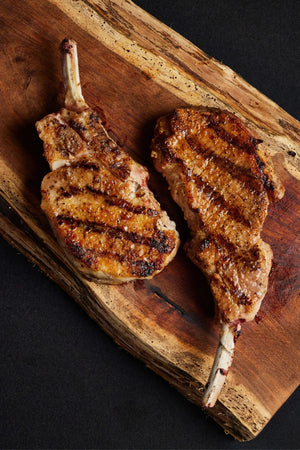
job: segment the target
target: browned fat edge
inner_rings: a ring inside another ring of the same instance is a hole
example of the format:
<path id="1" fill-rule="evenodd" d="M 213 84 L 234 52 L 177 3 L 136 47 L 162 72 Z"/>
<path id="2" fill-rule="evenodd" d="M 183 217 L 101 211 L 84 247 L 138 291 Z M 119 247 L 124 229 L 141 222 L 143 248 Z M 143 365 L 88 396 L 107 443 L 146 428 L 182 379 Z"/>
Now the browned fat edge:
<path id="1" fill-rule="evenodd" d="M 261 140 L 251 136 L 249 131 L 243 123 L 233 114 L 228 111 L 223 111 L 217 110 L 208 112 L 199 110 L 193 110 L 205 115 L 206 120 L 201 129 L 209 128 L 213 130 L 215 134 L 225 142 L 231 145 L 233 145 L 250 154 L 252 154 L 258 144 L 264 142 Z M 176 111 L 164 117 L 168 121 L 171 128 L 171 132 L 176 133 L 179 127 L 185 128 L 184 122 L 180 116 L 179 111 Z M 240 136 L 246 137 L 246 139 L 239 138 L 239 136 L 234 135 L 227 131 L 221 126 L 225 124 L 225 121 L 230 124 L 234 124 L 240 132 Z M 191 110 L 186 110 L 189 117 L 191 116 Z"/>
<path id="2" fill-rule="evenodd" d="M 75 228 L 78 227 L 84 227 L 88 230 L 98 233 L 105 233 L 112 237 L 117 239 L 120 238 L 130 241 L 134 243 L 154 248 L 161 254 L 169 254 L 175 247 L 175 238 L 169 238 L 163 231 L 157 230 L 153 231 L 156 238 L 146 237 L 134 232 L 129 232 L 119 227 L 115 227 L 108 225 L 103 222 L 95 222 L 87 220 L 79 220 L 70 216 L 56 215 L 56 220 L 59 226 L 65 223 Z"/>

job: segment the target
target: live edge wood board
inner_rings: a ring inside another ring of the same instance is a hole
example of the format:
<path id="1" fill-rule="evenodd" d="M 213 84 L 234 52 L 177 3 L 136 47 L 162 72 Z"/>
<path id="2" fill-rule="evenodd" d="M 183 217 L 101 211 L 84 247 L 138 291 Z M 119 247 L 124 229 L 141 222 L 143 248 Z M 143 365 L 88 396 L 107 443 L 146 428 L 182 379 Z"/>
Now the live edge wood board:
<path id="1" fill-rule="evenodd" d="M 297 251 L 299 228 L 299 162 L 300 124 L 227 67 L 214 60 L 183 38 L 129 1 L 31 0 L 20 2 L 2 0 L 0 4 L 1 18 L 1 85 L 0 230 L 2 235 L 64 289 L 123 347 L 168 381 L 193 402 L 199 405 L 215 353 L 219 329 L 213 318 L 213 301 L 207 284 L 198 269 L 192 265 L 181 250 L 173 262 L 158 276 L 150 281 L 141 281 L 120 286 L 104 286 L 85 280 L 71 267 L 58 246 L 40 209 L 40 182 L 48 170 L 34 126 L 35 121 L 62 106 L 63 87 L 58 46 L 63 37 L 73 37 L 78 43 L 80 68 L 84 95 L 90 105 L 100 107 L 112 134 L 135 159 L 150 168 L 150 186 L 164 207 L 176 222 L 184 243 L 188 234 L 181 212 L 171 199 L 165 181 L 153 170 L 149 148 L 155 119 L 179 106 L 204 105 L 225 108 L 233 111 L 253 127 L 264 141 L 285 186 L 285 199 L 270 208 L 262 236 L 273 247 L 274 257 L 268 292 L 260 312 L 260 322 L 245 325 L 237 346 L 234 363 L 217 405 L 208 412 L 225 430 L 239 440 L 249 440 L 257 435 L 299 384 L 299 336 L 299 257 Z"/>

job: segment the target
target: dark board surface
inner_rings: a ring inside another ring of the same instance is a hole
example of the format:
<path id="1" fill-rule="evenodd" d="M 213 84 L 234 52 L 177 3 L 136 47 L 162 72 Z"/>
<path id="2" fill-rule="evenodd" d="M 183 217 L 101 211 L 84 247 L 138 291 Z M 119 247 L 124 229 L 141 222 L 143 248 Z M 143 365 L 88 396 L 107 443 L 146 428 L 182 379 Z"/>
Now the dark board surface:
<path id="1" fill-rule="evenodd" d="M 1 411 L 1 447 L 18 448 L 81 448 L 238 448 L 242 445 L 225 436 L 220 428 L 140 363 L 120 350 L 66 295 L 6 244 L 1 242 L 1 267 L 3 280 L 1 338 L 2 345 L 1 372 L 2 406 Z M 276 2 L 250 3 L 244 8 L 237 8 L 235 3 L 223 2 L 221 9 L 219 3 L 185 2 L 184 8 L 179 2 L 164 2 L 159 7 L 153 2 L 136 2 L 141 6 L 188 38 L 205 51 L 227 64 L 294 116 L 299 117 L 297 93 L 298 68 L 296 62 L 297 41 L 296 36 L 296 2 L 290 2 L 284 8 Z M 254 441 L 243 445 L 250 448 L 296 448 L 299 441 L 296 413 L 299 408 L 299 393 L 295 393 Z"/>

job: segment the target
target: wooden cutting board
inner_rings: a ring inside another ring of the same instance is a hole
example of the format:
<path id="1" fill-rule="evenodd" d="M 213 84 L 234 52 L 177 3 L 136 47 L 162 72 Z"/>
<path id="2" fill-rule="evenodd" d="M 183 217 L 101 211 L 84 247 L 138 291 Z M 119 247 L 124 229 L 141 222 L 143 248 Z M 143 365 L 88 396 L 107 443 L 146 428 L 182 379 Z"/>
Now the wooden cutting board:
<path id="1" fill-rule="evenodd" d="M 281 202 L 271 207 L 264 229 L 263 237 L 274 249 L 274 262 L 268 292 L 260 312 L 260 322 L 245 325 L 237 346 L 235 360 L 218 404 L 208 412 L 226 431 L 240 440 L 248 440 L 256 436 L 299 384 L 299 274 L 298 236 L 299 232 L 299 142 L 300 124 L 275 104 L 248 84 L 230 69 L 209 57 L 182 37 L 149 15 L 129 1 L 31 0 L 20 2 L 2 0 L 0 4 L 2 49 L 0 58 L 2 103 L 0 126 L 1 149 L 0 164 L 0 233 L 64 289 L 122 346 L 167 380 L 193 402 L 199 405 L 216 350 L 219 329 L 213 318 L 213 301 L 207 284 L 198 269 L 192 265 L 181 250 L 173 262 L 158 276 L 150 281 L 140 281 L 117 287 L 99 285 L 85 280 L 73 270 L 58 247 L 40 207 L 40 182 L 49 169 L 42 155 L 42 146 L 34 127 L 35 121 L 62 106 L 63 87 L 58 47 L 64 36 L 72 37 L 78 42 L 81 76 L 85 98 L 91 106 L 100 106 L 112 134 L 135 159 L 150 168 L 150 186 L 163 206 L 177 223 L 183 243 L 189 235 L 180 211 L 170 198 L 165 181 L 153 170 L 149 148 L 155 119 L 179 106 L 196 105 L 215 106 L 232 110 L 252 126 L 266 143 L 286 189 L 286 195 Z"/>

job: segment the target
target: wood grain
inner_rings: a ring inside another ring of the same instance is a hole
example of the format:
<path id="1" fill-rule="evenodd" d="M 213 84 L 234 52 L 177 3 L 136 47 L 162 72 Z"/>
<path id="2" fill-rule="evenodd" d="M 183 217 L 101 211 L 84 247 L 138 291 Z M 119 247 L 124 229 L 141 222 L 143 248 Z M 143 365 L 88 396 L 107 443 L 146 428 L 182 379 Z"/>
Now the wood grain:
<path id="1" fill-rule="evenodd" d="M 209 414 L 237 439 L 246 440 L 255 437 L 299 384 L 299 370 L 295 370 L 295 362 L 299 361 L 299 333 L 297 297 L 299 293 L 299 255 L 297 250 L 299 230 L 299 123 L 228 68 L 211 58 L 180 36 L 147 14 L 131 2 L 52 0 L 26 0 L 20 4 L 5 0 L 0 5 L 1 17 L 6 17 L 1 24 L 1 91 L 3 102 L 0 125 L 1 146 L 0 169 L 0 233 L 72 296 L 117 342 L 167 380 L 194 403 L 201 405 L 202 392 L 208 376 L 217 344 L 218 328 L 213 319 L 213 301 L 205 280 L 180 250 L 175 260 L 156 279 L 126 284 L 118 287 L 97 285 L 81 278 L 70 265 L 57 245 L 40 207 L 40 182 L 49 169 L 42 155 L 42 145 L 37 136 L 34 126 L 35 121 L 61 106 L 63 92 L 58 47 L 66 32 L 78 42 L 80 67 L 84 94 L 89 105 L 101 107 L 112 134 L 136 160 L 149 166 L 151 186 L 162 205 L 177 222 L 183 243 L 187 236 L 187 230 L 180 211 L 170 198 L 165 182 L 152 168 L 149 146 L 156 118 L 178 106 L 201 105 L 225 107 L 233 111 L 251 125 L 263 139 L 286 188 L 286 194 L 281 203 L 271 206 L 262 237 L 273 247 L 274 260 L 269 289 L 261 310 L 261 322 L 246 325 L 238 344 L 234 363 L 219 401 Z"/>

